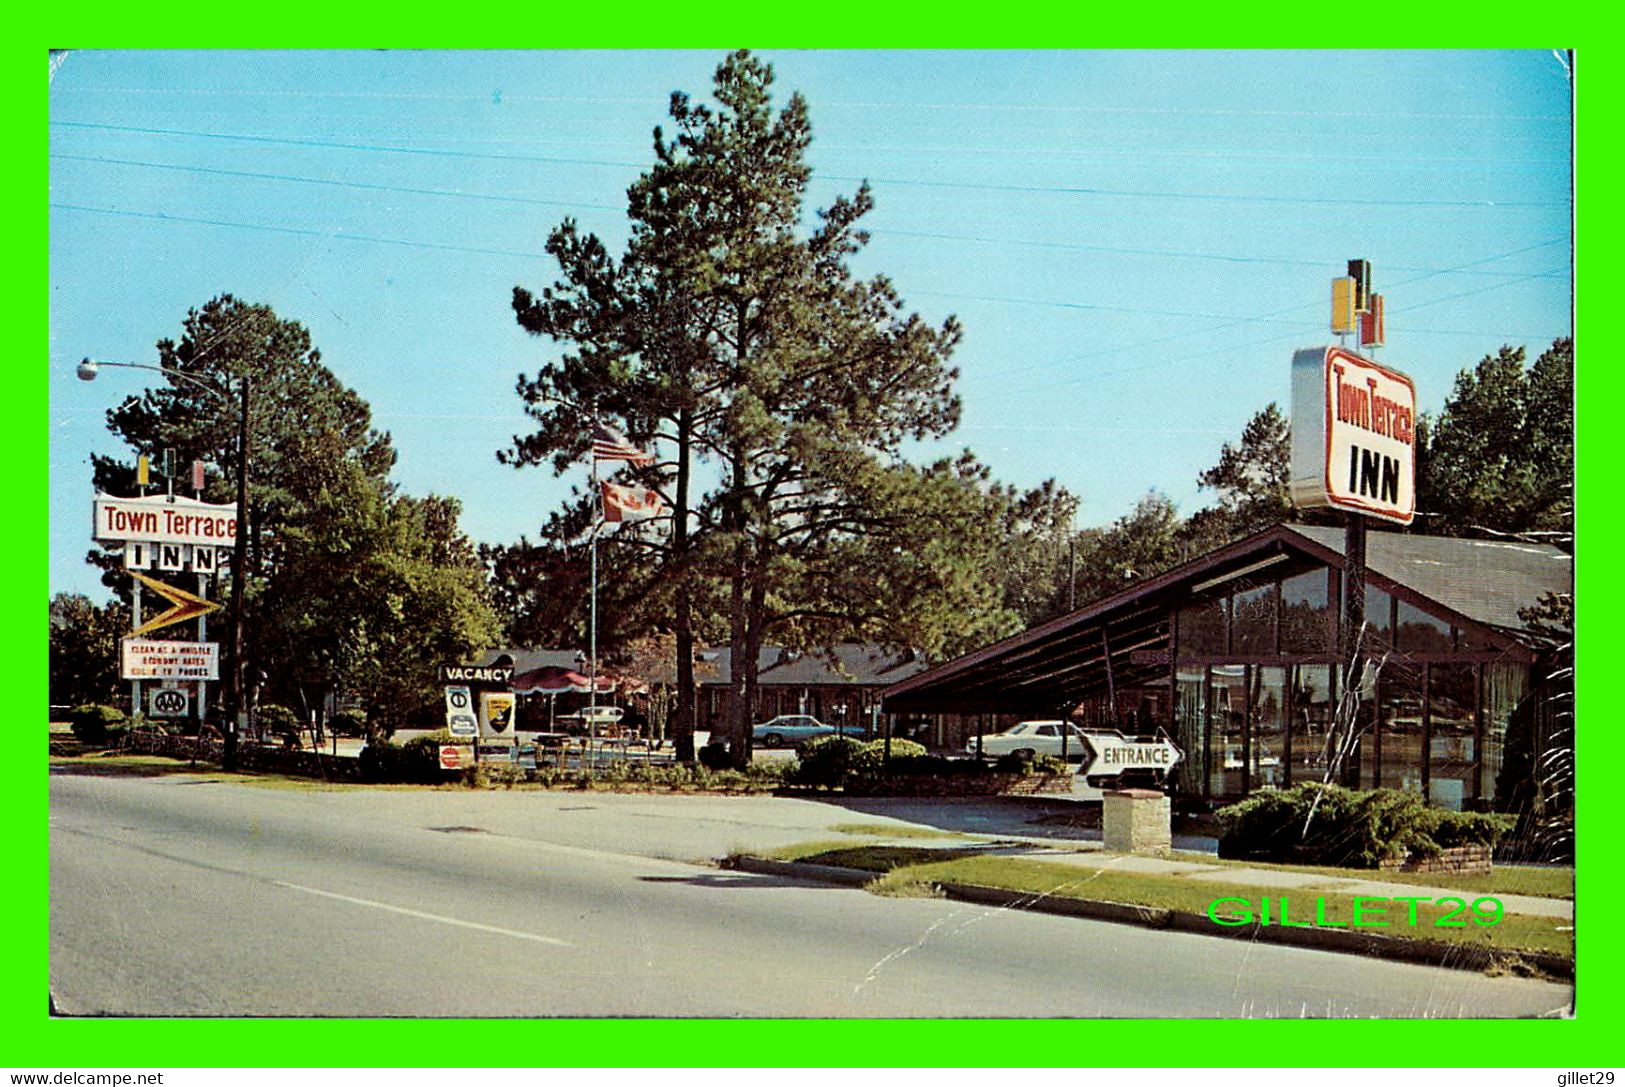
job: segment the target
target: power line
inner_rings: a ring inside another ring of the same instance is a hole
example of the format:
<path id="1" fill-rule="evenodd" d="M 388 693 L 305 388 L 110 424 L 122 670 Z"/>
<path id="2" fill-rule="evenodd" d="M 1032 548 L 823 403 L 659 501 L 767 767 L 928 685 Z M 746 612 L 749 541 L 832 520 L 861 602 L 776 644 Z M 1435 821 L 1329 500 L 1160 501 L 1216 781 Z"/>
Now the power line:
<path id="1" fill-rule="evenodd" d="M 433 250 L 486 255 L 547 259 L 549 254 L 542 252 L 463 246 L 357 234 L 341 231 L 323 231 L 156 213 L 104 208 L 56 202 L 50 202 L 47 206 L 57 209 L 150 220 L 253 230 L 324 239 L 367 242 Z"/>
<path id="2" fill-rule="evenodd" d="M 255 171 L 248 171 L 109 157 L 52 153 L 49 157 L 58 160 L 145 168 L 205 175 L 315 185 L 340 188 L 535 206 L 550 206 L 624 212 L 623 206 L 576 201 L 563 201 L 456 190 L 389 185 Z M 1073 251 L 1213 261 L 1222 263 L 1300 267 L 1323 267 L 1325 261 L 1288 259 L 1161 249 L 965 235 L 944 232 L 867 228 L 870 234 L 886 237 L 904 237 Z M 1457 274 L 1506 278 L 1517 273 L 1468 270 Z M 1442 270 L 1389 265 L 1392 271 L 1434 273 Z M 1022 300 L 1003 300 L 1035 305 L 1066 305 Z M 1176 316 L 1209 316 L 1193 314 L 1169 314 Z"/>
<path id="3" fill-rule="evenodd" d="M 996 183 L 938 181 L 901 178 L 882 178 L 823 173 L 824 180 L 959 190 L 1257 204 L 1272 205 L 1447 208 L 1568 208 L 1568 202 L 1473 200 L 1383 200 L 1172 192 L 1065 186 L 1027 186 Z M 200 131 L 113 125 L 52 120 L 50 124 L 57 127 L 325 149 L 493 161 L 529 162 L 637 169 L 644 163 L 511 153 L 495 153 Z"/>

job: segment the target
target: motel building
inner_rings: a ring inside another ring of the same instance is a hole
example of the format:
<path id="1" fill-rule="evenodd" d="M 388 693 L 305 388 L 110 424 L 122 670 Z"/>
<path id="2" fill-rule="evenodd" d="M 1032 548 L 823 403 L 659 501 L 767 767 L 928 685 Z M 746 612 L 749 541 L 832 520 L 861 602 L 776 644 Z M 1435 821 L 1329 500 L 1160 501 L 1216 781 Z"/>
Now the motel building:
<path id="1" fill-rule="evenodd" d="M 1340 697 L 1340 667 L 1354 648 L 1340 621 L 1345 584 L 1344 529 L 1283 523 L 1190 561 L 1063 617 L 894 683 L 882 695 L 886 713 L 1074 718 L 1081 726 L 1144 735 L 1165 734 L 1183 753 L 1167 783 L 1175 798 L 1199 804 L 1229 802 L 1257 789 L 1323 780 L 1327 766 L 1327 731 Z M 1372 527 L 1367 537 L 1364 653 L 1370 660 L 1360 694 L 1363 732 L 1340 778 L 1345 785 L 1410 790 L 1447 809 L 1517 809 L 1528 805 L 1537 777 L 1572 763 L 1571 672 L 1561 666 L 1559 644 L 1518 617 L 1547 593 L 1573 590 L 1572 556 L 1550 546 L 1405 534 Z"/>

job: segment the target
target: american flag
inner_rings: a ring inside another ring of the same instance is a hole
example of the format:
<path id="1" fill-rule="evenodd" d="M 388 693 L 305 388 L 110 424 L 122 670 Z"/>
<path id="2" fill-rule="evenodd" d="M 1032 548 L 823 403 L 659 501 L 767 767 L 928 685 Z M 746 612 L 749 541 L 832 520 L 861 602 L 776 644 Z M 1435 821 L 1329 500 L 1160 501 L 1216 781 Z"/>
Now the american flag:
<path id="1" fill-rule="evenodd" d="M 631 444 L 626 437 L 613 428 L 605 424 L 595 424 L 591 453 L 596 460 L 624 460 L 636 465 L 645 465 L 654 463 L 655 457 Z"/>

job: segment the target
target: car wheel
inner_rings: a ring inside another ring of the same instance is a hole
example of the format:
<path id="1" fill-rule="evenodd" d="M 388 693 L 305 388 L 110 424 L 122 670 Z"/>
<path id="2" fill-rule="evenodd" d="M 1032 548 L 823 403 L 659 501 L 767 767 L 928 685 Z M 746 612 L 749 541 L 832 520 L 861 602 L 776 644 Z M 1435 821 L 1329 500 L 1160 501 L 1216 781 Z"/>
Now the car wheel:
<path id="1" fill-rule="evenodd" d="M 1037 754 L 1035 749 L 1030 747 L 1024 747 L 1013 750 L 1012 755 L 1017 758 L 1028 761 L 1035 759 Z"/>
<path id="2" fill-rule="evenodd" d="M 776 733 L 767 733 L 763 738 L 763 745 L 769 748 L 777 748 L 783 745 L 783 737 Z"/>

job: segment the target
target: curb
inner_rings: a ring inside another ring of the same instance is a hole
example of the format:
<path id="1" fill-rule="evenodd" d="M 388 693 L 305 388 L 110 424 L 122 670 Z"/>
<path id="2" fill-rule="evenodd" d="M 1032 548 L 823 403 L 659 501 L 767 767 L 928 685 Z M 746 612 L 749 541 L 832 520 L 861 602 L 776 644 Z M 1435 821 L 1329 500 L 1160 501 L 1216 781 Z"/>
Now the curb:
<path id="1" fill-rule="evenodd" d="M 956 883 L 935 883 L 948 898 L 971 903 L 1226 938 L 1262 942 L 1480 972 L 1492 966 L 1524 963 L 1551 977 L 1572 982 L 1575 970 L 1574 961 L 1546 952 L 1504 950 L 1469 944 L 1454 944 L 1430 940 L 1406 940 L 1333 928 L 1268 925 L 1218 926 L 1203 915 L 1173 909 L 1068 897 L 1050 897 L 1000 888 Z M 770 860 L 749 856 L 733 856 L 725 865 L 742 871 L 861 887 L 880 877 L 882 873 L 825 865 Z"/>

